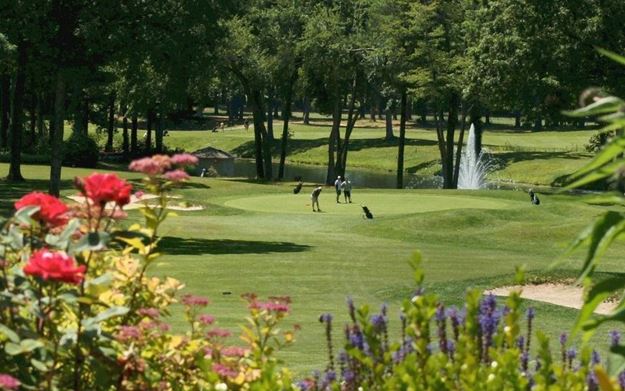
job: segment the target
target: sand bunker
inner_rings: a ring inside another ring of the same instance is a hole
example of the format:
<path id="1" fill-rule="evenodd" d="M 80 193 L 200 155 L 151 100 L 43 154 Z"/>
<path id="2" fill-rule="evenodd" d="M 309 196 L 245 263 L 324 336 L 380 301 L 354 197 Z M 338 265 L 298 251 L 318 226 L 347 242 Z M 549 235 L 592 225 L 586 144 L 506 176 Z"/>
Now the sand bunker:
<path id="1" fill-rule="evenodd" d="M 497 288 L 483 292 L 487 295 L 491 293 L 497 296 L 508 296 L 512 290 L 522 289 L 521 297 L 527 299 L 544 302 L 570 308 L 580 309 L 583 304 L 583 289 L 577 286 L 564 284 L 545 283 L 545 284 L 518 286 L 512 286 Z M 603 302 L 596 308 L 595 313 L 600 314 L 609 314 L 616 306 L 617 302 Z"/>
<path id="2" fill-rule="evenodd" d="M 130 203 L 124 206 L 124 210 L 129 210 L 142 208 L 146 201 L 154 200 L 160 197 L 154 194 L 144 194 L 139 198 L 134 195 L 131 195 Z M 167 208 L 171 210 L 182 211 L 199 211 L 204 209 L 204 207 L 197 205 L 173 204 L 169 204 Z M 68 198 L 78 203 L 82 203 L 85 202 L 85 197 L 78 195 L 66 196 Z M 109 203 L 106 205 L 106 209 L 113 209 L 114 205 L 113 203 Z M 167 196 L 168 199 L 180 199 L 182 196 Z M 155 204 L 148 204 L 152 207 L 158 206 Z"/>

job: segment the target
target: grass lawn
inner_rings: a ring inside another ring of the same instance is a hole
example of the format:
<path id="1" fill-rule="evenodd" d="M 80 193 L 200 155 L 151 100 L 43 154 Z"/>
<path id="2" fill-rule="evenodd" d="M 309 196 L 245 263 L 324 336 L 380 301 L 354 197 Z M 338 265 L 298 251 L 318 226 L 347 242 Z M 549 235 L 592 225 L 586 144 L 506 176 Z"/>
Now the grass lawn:
<path id="1" fill-rule="evenodd" d="M 221 325 L 235 330 L 246 312 L 240 294 L 253 291 L 262 296 L 289 295 L 294 299 L 293 313 L 288 321 L 303 325 L 296 344 L 282 355 L 299 374 L 324 365 L 325 350 L 322 328 L 317 321 L 319 314 L 330 311 L 336 315 L 336 337 L 341 338 L 341 326 L 346 319 L 345 298 L 350 294 L 358 304 L 368 303 L 377 308 L 383 302 L 389 302 L 392 321 L 396 326 L 399 304 L 413 289 L 408 259 L 415 250 L 422 251 L 428 288 L 441 294 L 448 303 L 459 303 L 467 287 L 484 288 L 511 283 L 515 265 L 526 264 L 530 274 L 549 280 L 573 276 L 581 263 L 569 259 L 555 272 L 546 270 L 574 238 L 603 208 L 585 205 L 578 197 L 562 195 L 541 195 L 542 205 L 532 207 L 526 193 L 511 191 L 371 190 L 354 189 L 353 204 L 335 204 L 332 188 L 324 189 L 320 199 L 322 214 L 310 211 L 309 185 L 298 195 L 292 195 L 290 184 L 258 184 L 243 180 L 195 179 L 179 192 L 189 201 L 207 207 L 202 212 L 183 212 L 167 221 L 162 230 L 161 250 L 164 255 L 152 270 L 152 274 L 172 276 L 183 281 L 188 291 L 209 296 L 213 302 L 209 309 Z M 3 202 L 0 207 L 5 216 L 13 200 L 33 188 L 45 188 L 49 168 L 41 166 L 24 166 L 24 175 L 32 181 L 17 186 L 0 183 Z M 551 305 L 534 303 L 538 310 L 538 327 L 555 336 L 571 327 L 576 311 Z M 623 269 L 619 263 L 625 248 L 620 242 L 610 250 L 601 267 L 602 272 L 616 273 Z M 70 179 L 76 175 L 84 175 L 89 171 L 63 168 L 65 194 L 69 194 Z M 376 218 L 371 221 L 362 219 L 359 205 L 362 201 L 369 206 Z M 171 320 L 175 326 L 181 326 L 181 318 L 176 311 Z M 604 333 L 596 338 L 597 345 L 606 346 Z M 7 172 L 8 166 L 0 163 L 0 172 Z M 134 174 L 122 172 L 125 177 L 137 178 Z M 138 218 L 137 212 L 131 212 L 131 217 Z"/>

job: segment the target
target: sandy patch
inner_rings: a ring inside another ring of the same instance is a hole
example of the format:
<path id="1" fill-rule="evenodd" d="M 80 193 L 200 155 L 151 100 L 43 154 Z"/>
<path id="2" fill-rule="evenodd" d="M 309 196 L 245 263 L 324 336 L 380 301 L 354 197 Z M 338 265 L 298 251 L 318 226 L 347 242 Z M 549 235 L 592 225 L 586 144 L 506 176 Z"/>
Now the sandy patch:
<path id="1" fill-rule="evenodd" d="M 130 203 L 124 206 L 123 210 L 129 210 L 138 209 L 144 206 L 146 203 L 148 201 L 159 198 L 159 196 L 152 194 L 144 194 L 139 198 L 134 195 L 131 195 Z M 189 205 L 173 204 L 169 204 L 167 208 L 171 210 L 182 211 L 199 211 L 204 209 L 204 207 L 197 205 Z M 66 196 L 68 198 L 78 203 L 82 203 L 85 202 L 85 197 L 78 195 Z M 107 203 L 106 209 L 110 210 L 114 208 L 114 203 Z M 173 195 L 175 196 L 167 196 L 168 199 L 181 199 L 181 196 Z M 149 204 L 149 206 L 154 207 L 159 207 L 155 204 Z"/>
<path id="2" fill-rule="evenodd" d="M 485 291 L 484 293 L 488 294 L 492 293 L 496 296 L 508 296 L 512 290 L 522 289 L 521 297 L 527 299 L 544 302 L 570 308 L 580 309 L 583 304 L 583 288 L 576 286 L 563 284 L 545 283 L 547 284 L 516 286 L 503 287 Z M 607 314 L 611 313 L 618 303 L 614 302 L 603 302 L 596 308 L 595 313 L 600 314 Z"/>

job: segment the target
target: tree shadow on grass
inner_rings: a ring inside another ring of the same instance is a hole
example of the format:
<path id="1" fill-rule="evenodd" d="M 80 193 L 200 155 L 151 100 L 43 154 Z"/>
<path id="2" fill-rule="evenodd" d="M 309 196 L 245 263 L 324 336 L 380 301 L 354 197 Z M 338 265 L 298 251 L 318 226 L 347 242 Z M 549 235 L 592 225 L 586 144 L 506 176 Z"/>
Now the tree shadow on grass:
<path id="1" fill-rule="evenodd" d="M 14 202 L 26 194 L 35 191 L 45 192 L 47 193 L 49 185 L 49 180 L 40 180 L 28 179 L 22 182 L 10 182 L 0 178 L 0 216 L 4 217 L 8 217 L 12 215 L 14 211 Z M 67 189 L 72 187 L 72 180 L 62 180 L 60 186 L 61 189 Z"/>
<path id="2" fill-rule="evenodd" d="M 259 254 L 276 253 L 299 252 L 308 251 L 312 246 L 298 244 L 289 242 L 255 241 L 220 239 L 184 238 L 167 236 L 162 238 L 159 243 L 159 251 L 171 255 L 189 255 L 212 254 L 218 255 L 225 254 Z"/>
<path id="3" fill-rule="evenodd" d="M 358 151 L 372 148 L 397 147 L 399 142 L 398 137 L 388 141 L 383 138 L 370 138 L 362 139 L 351 139 L 349 145 L 349 151 Z M 311 150 L 317 148 L 327 146 L 328 142 L 328 138 L 320 138 L 318 139 L 311 139 L 305 140 L 297 139 L 288 141 L 287 152 L 288 155 L 293 155 Z M 248 158 L 254 158 L 255 146 L 254 141 L 248 141 L 233 149 L 232 153 L 239 157 Z M 438 144 L 435 140 L 405 138 L 405 146 L 434 146 Z M 280 144 L 280 140 L 276 139 L 273 143 L 272 148 L 274 158 L 279 158 Z"/>
<path id="4" fill-rule="evenodd" d="M 498 170 L 503 169 L 514 163 L 524 161 L 539 160 L 562 159 L 579 160 L 588 158 L 588 155 L 583 153 L 578 153 L 563 151 L 556 151 L 552 152 L 544 151 L 513 151 L 509 152 L 501 152 L 493 154 L 494 160 L 494 164 Z"/>

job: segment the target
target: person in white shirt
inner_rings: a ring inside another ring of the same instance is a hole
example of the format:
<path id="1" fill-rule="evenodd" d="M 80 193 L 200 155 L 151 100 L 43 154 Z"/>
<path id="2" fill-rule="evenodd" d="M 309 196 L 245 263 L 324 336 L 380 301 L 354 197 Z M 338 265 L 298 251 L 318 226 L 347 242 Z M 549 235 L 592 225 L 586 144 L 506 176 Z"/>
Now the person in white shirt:
<path id="1" fill-rule="evenodd" d="M 322 188 L 323 187 L 319 186 L 315 188 L 314 189 L 311 195 L 312 205 L 313 212 L 318 211 L 316 212 L 321 212 L 319 205 L 319 196 L 322 190 Z M 315 204 L 317 208 L 317 210 L 315 210 L 315 209 Z"/>
<path id="2" fill-rule="evenodd" d="M 340 203 L 339 196 L 340 198 L 341 192 L 341 182 L 342 184 L 341 176 L 337 176 L 337 178 L 334 183 L 335 188 L 336 192 L 336 202 L 339 203 Z"/>
<path id="3" fill-rule="evenodd" d="M 344 195 L 345 203 L 348 203 L 346 202 L 352 203 L 351 197 L 352 185 L 348 178 L 346 176 L 340 186 L 340 188 Z"/>

